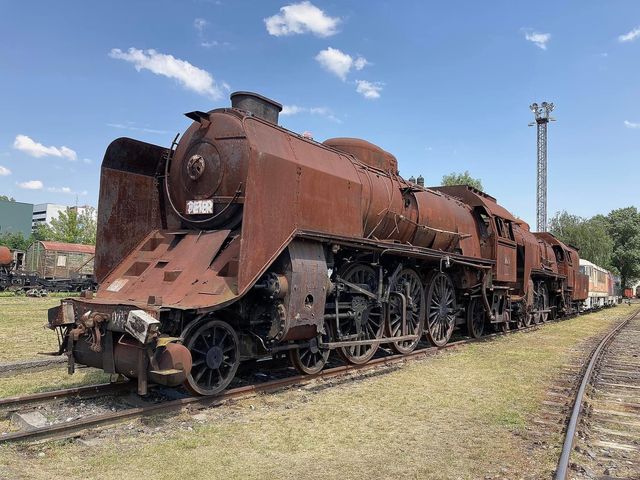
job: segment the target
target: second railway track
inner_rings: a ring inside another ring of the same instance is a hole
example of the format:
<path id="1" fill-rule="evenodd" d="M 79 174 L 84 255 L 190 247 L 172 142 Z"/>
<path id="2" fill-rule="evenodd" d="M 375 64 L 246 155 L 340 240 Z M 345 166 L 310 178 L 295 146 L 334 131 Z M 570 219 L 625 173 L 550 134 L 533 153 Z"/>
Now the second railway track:
<path id="1" fill-rule="evenodd" d="M 640 308 L 604 337 L 594 349 L 578 389 L 565 434 L 565 440 L 555 476 L 556 480 L 572 479 L 635 480 L 640 479 Z"/>

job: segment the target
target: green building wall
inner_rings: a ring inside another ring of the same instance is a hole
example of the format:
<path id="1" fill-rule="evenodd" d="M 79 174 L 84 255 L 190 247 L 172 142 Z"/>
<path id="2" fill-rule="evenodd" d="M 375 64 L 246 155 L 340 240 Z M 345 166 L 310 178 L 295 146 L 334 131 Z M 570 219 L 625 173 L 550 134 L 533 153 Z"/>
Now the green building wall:
<path id="1" fill-rule="evenodd" d="M 0 235 L 7 233 L 15 233 L 20 232 L 26 237 L 30 236 L 32 229 L 33 204 L 0 200 Z"/>

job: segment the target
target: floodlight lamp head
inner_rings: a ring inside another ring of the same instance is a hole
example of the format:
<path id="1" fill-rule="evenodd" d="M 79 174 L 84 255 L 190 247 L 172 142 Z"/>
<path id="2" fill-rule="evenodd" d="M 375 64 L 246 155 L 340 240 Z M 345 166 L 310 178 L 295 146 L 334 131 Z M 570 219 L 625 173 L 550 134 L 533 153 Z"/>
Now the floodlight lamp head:
<path id="1" fill-rule="evenodd" d="M 534 104 L 531 104 L 529 108 L 530 108 L 531 111 L 535 113 L 536 112 L 538 108 L 538 104 L 536 103 L 532 103 Z"/>

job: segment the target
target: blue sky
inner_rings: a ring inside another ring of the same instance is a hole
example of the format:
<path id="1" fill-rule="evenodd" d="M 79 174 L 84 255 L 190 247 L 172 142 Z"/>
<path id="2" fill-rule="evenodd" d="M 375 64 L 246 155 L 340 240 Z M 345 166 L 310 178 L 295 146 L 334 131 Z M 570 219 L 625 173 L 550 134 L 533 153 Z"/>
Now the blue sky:
<path id="1" fill-rule="evenodd" d="M 585 217 L 630 205 L 640 206 L 639 169 L 640 129 L 640 1 L 460 1 L 434 2 L 316 1 L 310 2 L 217 0 L 113 2 L 0 1 L 0 194 L 13 195 L 18 201 L 97 204 L 100 162 L 107 145 L 120 135 L 166 146 L 190 124 L 183 112 L 227 106 L 229 91 L 252 89 L 287 106 L 280 124 L 296 132 L 311 131 L 316 141 L 338 136 L 362 137 L 397 155 L 402 176 L 423 174 L 428 185 L 438 184 L 443 174 L 465 170 L 482 179 L 485 189 L 515 214 L 535 225 L 535 135 L 529 103 L 554 101 L 556 122 L 549 129 L 549 213 L 562 209 Z"/>

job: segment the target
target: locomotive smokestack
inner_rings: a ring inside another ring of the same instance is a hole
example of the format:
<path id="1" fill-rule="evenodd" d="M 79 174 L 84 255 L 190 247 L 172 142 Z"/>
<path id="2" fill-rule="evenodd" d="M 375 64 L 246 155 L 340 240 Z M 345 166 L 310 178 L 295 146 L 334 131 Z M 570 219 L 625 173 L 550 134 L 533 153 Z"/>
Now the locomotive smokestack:
<path id="1" fill-rule="evenodd" d="M 279 112 L 282 111 L 282 105 L 270 99 L 256 93 L 243 91 L 239 91 L 231 94 L 230 97 L 232 104 L 232 108 L 234 108 L 246 111 L 269 122 L 278 125 L 278 120 Z"/>

